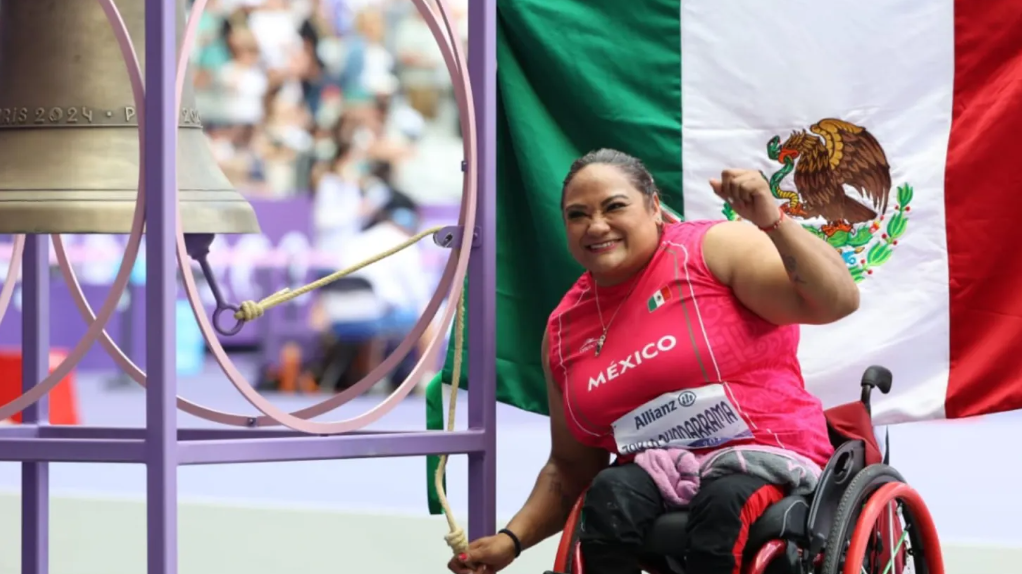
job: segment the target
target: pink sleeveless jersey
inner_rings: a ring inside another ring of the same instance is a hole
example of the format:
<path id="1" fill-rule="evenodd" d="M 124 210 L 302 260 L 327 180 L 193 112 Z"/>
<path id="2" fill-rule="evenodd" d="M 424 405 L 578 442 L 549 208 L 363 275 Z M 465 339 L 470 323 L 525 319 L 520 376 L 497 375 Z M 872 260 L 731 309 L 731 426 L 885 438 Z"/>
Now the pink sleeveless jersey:
<path id="1" fill-rule="evenodd" d="M 794 451 L 824 466 L 832 452 L 821 402 L 806 391 L 796 356 L 800 331 L 797 325 L 779 327 L 766 321 L 742 305 L 729 289 L 713 276 L 703 260 L 702 243 L 706 232 L 716 221 L 674 223 L 665 228 L 660 247 L 645 270 L 627 283 L 598 289 L 588 272 L 577 281 L 554 311 L 548 321 L 549 363 L 554 380 L 563 392 L 565 416 L 572 433 L 580 442 L 626 456 L 650 448 L 685 448 L 699 452 L 739 444 L 762 444 Z M 605 342 L 596 354 L 604 323 L 609 325 Z"/>

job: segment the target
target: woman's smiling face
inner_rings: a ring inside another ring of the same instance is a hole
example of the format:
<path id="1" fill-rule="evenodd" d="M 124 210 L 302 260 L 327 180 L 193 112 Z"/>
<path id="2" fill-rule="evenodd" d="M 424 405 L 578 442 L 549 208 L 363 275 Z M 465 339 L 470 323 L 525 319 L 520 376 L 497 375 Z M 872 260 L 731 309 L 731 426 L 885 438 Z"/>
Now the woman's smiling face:
<path id="1" fill-rule="evenodd" d="M 577 171 L 565 187 L 562 204 L 569 251 L 576 260 L 591 273 L 598 284 L 610 286 L 626 280 L 641 269 L 649 261 L 659 244 L 660 203 L 657 195 L 648 195 L 636 188 L 628 174 L 617 166 L 603 163 L 592 163 Z"/>

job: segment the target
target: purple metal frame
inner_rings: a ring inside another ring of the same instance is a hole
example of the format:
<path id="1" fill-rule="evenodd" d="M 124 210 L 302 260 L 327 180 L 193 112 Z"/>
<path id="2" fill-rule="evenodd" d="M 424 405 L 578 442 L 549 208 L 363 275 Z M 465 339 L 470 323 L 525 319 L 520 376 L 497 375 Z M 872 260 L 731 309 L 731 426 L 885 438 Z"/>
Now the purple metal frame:
<path id="1" fill-rule="evenodd" d="M 176 111 L 174 90 L 177 60 L 175 34 L 177 2 L 146 0 L 146 135 L 145 142 L 147 205 L 147 312 L 146 359 L 149 386 L 146 398 L 146 428 L 124 428 L 48 426 L 46 397 L 23 411 L 23 425 L 0 429 L 0 461 L 22 461 L 22 574 L 48 574 L 49 489 L 48 462 L 133 462 L 147 465 L 147 574 L 177 574 L 177 469 L 178 465 L 408 456 L 448 453 L 469 455 L 469 538 L 492 534 L 496 526 L 496 372 L 495 367 L 496 249 L 495 240 L 496 212 L 496 0 L 471 0 L 469 8 L 469 67 L 476 108 L 479 168 L 477 218 L 480 236 L 469 266 L 469 333 L 474 347 L 469 359 L 469 430 L 452 432 L 357 432 L 332 436 L 311 436 L 289 431 L 268 429 L 177 429 L 175 343 L 176 257 Z M 49 288 L 47 235 L 32 235 L 27 238 L 24 256 L 23 294 L 23 388 L 29 389 L 49 373 Z"/>

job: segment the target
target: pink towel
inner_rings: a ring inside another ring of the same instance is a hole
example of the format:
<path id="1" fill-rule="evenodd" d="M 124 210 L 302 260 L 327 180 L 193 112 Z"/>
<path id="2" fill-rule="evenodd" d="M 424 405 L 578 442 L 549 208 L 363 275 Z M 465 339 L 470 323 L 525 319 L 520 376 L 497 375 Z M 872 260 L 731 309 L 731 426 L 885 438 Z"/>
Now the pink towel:
<path id="1" fill-rule="evenodd" d="M 682 507 L 687 505 L 698 490 L 700 483 L 700 468 L 702 460 L 705 456 L 698 456 L 689 451 L 681 449 L 652 449 L 639 452 L 635 458 L 635 463 L 644 469 L 656 483 L 666 502 L 670 506 Z"/>
<path id="2" fill-rule="evenodd" d="M 711 480 L 718 477 L 736 473 L 753 475 L 762 478 L 772 484 L 784 487 L 789 494 L 807 495 L 815 490 L 822 469 L 809 459 L 791 451 L 758 445 L 742 445 L 698 455 L 686 450 L 674 448 L 645 450 L 636 455 L 635 463 L 646 471 L 654 481 L 668 506 L 677 507 L 686 507 L 699 489 L 702 479 Z"/>

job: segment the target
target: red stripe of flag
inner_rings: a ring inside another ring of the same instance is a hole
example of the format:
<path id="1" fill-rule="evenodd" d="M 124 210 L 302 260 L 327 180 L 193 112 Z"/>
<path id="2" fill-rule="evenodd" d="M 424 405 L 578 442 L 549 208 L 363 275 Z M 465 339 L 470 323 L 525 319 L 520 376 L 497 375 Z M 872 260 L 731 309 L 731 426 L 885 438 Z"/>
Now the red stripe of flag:
<path id="1" fill-rule="evenodd" d="M 955 59 L 952 123 L 945 175 L 946 228 L 949 260 L 950 370 L 946 401 L 946 417 L 955 418 L 1022 409 L 1022 270 L 1022 258 L 1016 233 L 1022 220 L 1022 172 L 1016 164 L 1022 160 L 1022 0 L 956 0 L 954 24 Z"/>

